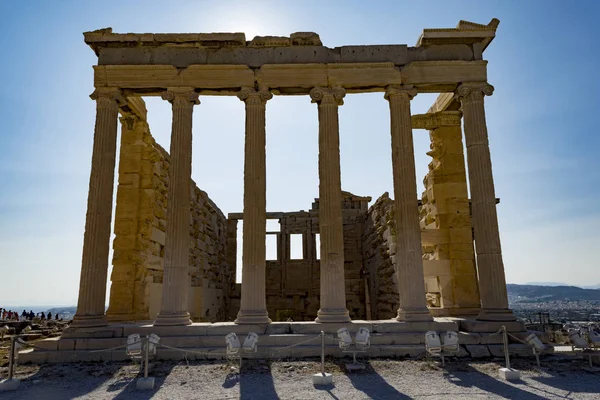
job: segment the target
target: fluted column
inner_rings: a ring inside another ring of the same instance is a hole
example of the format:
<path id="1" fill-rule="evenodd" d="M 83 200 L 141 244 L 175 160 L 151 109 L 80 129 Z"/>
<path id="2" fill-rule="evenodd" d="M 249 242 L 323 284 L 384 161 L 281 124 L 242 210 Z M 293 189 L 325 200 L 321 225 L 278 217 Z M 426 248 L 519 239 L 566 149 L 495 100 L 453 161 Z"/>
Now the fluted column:
<path id="1" fill-rule="evenodd" d="M 411 99 L 417 94 L 417 90 L 411 87 L 397 87 L 391 86 L 386 89 L 385 98 L 389 101 L 391 124 L 391 133 L 396 233 L 396 244 L 395 267 L 398 281 L 399 305 L 397 320 L 402 321 L 430 321 L 432 318 L 427 308 L 425 291 L 421 244 L 421 232 L 419 220 L 417 192 L 410 103 Z"/>
<path id="2" fill-rule="evenodd" d="M 320 308 L 315 322 L 346 322 L 350 321 L 349 313 L 346 307 L 345 294 L 344 261 L 344 249 L 342 211 L 339 136 L 338 106 L 343 104 L 343 98 L 346 92 L 341 88 L 332 89 L 316 87 L 310 91 L 312 102 L 318 104 L 319 132 L 319 225 L 321 248 L 320 273 Z"/>
<path id="3" fill-rule="evenodd" d="M 266 324 L 270 323 L 266 307 L 266 163 L 266 133 L 265 124 L 266 102 L 273 96 L 266 88 L 257 91 L 253 88 L 245 87 L 238 93 L 238 97 L 245 102 L 246 115 L 245 130 L 244 187 L 242 276 L 241 291 L 241 305 L 235 322 L 239 324 Z"/>
<path id="4" fill-rule="evenodd" d="M 172 130 L 170 150 L 170 162 L 168 191 L 164 266 L 163 287 L 161 309 L 154 325 L 187 325 L 191 323 L 187 299 L 190 283 L 189 272 L 190 216 L 190 192 L 192 153 L 192 121 L 193 105 L 199 104 L 198 95 L 192 88 L 176 88 L 163 93 L 162 98 L 172 103 Z"/>
<path id="5" fill-rule="evenodd" d="M 464 120 L 464 130 L 467 153 L 468 173 L 470 185 L 473 223 L 482 311 L 477 318 L 483 320 L 502 321 L 515 320 L 514 314 L 508 308 L 508 301 L 504 269 L 501 251 L 492 169 L 484 107 L 484 95 L 492 95 L 494 87 L 484 82 L 464 83 L 456 89 L 462 105 Z"/>
<path id="6" fill-rule="evenodd" d="M 93 327 L 106 325 L 105 304 L 112 209 L 116 148 L 118 105 L 124 101 L 120 90 L 113 88 L 98 88 L 90 97 L 96 101 L 96 118 L 94 134 L 92 160 L 82 258 L 82 263 L 77 310 L 72 323 L 71 327 Z"/>

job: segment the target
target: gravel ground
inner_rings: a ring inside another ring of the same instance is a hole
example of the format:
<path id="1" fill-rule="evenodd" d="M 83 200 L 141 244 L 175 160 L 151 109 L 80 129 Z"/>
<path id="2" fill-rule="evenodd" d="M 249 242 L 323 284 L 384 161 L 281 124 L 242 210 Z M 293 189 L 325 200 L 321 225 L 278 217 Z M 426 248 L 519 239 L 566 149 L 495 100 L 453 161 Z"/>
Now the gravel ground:
<path id="1" fill-rule="evenodd" d="M 241 374 L 235 365 L 222 362 L 156 362 L 151 367 L 150 376 L 156 377 L 155 390 L 145 392 L 135 391 L 139 368 L 131 363 L 90 363 L 37 366 L 30 365 L 18 366 L 16 377 L 23 382 L 17 391 L 0 394 L 1 399 L 210 399 L 368 399 L 384 399 L 425 398 L 429 399 L 482 398 L 541 399 L 545 398 L 600 399 L 600 372 L 587 370 L 586 361 L 563 359 L 556 357 L 542 359 L 542 370 L 536 370 L 530 360 L 513 360 L 513 367 L 521 370 L 523 380 L 517 383 L 509 383 L 496 378 L 500 363 L 465 360 L 449 360 L 443 369 L 438 362 L 421 360 L 371 360 L 365 371 L 349 373 L 345 372 L 344 363 L 349 360 L 329 359 L 325 370 L 334 374 L 334 384 L 328 387 L 314 387 L 311 374 L 319 371 L 318 361 L 279 361 L 269 362 L 257 360 L 245 361 Z M 0 376 L 6 377 L 7 368 L 0 368 Z"/>

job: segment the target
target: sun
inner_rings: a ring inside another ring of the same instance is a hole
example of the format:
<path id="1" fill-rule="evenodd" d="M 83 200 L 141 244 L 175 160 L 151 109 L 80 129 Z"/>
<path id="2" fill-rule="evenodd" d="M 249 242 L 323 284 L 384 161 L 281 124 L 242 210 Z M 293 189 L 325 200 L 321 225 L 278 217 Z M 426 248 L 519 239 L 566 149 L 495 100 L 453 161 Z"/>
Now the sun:
<path id="1" fill-rule="evenodd" d="M 247 41 L 251 41 L 256 36 L 289 36 L 293 30 L 288 22 L 287 16 L 267 7 L 263 7 L 259 6 L 242 3 L 234 7 L 230 5 L 226 6 L 220 6 L 214 10 L 215 17 L 211 19 L 205 27 L 205 31 L 210 32 L 240 32 L 244 33 Z"/>

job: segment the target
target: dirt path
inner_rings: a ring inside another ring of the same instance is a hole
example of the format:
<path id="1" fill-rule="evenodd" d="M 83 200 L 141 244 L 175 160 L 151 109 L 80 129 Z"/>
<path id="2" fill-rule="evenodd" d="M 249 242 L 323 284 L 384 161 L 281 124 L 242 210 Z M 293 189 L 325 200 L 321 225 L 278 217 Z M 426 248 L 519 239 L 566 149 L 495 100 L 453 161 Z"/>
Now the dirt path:
<path id="1" fill-rule="evenodd" d="M 538 399 L 553 398 L 600 399 L 600 373 L 584 371 L 587 362 L 580 360 L 543 359 L 543 370 L 537 371 L 530 360 L 514 360 L 514 367 L 522 371 L 522 382 L 510 383 L 496 379 L 499 364 L 490 362 L 474 362 L 452 360 L 442 369 L 437 362 L 405 360 L 372 360 L 364 372 L 346 373 L 341 361 L 331 359 L 325 368 L 334 375 L 334 385 L 323 388 L 313 387 L 311 375 L 319 370 L 317 361 L 283 361 L 273 362 L 255 361 L 247 362 L 240 375 L 234 365 L 221 362 L 155 362 L 149 375 L 156 378 L 155 391 L 141 392 L 134 390 L 139 368 L 129 363 L 97 363 L 42 366 L 19 366 L 17 376 L 23 382 L 16 392 L 2 394 L 2 399 L 70 399 L 74 398 L 113 399 L 278 399 L 344 399 L 467 398 L 493 398 Z"/>

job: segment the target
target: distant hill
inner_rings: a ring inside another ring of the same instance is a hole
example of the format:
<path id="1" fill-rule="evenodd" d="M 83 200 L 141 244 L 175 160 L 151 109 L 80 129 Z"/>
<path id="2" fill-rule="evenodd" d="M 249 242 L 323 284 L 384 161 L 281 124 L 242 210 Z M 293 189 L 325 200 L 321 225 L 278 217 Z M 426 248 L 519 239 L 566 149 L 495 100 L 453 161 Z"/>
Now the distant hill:
<path id="1" fill-rule="evenodd" d="M 600 289 L 600 284 L 592 285 L 570 285 L 566 283 L 552 282 L 528 282 L 523 285 L 545 286 L 572 286 L 581 288 L 586 289 Z"/>
<path id="2" fill-rule="evenodd" d="M 553 282 L 526 282 L 528 283 L 524 283 L 524 285 L 543 286 L 572 286 L 565 283 Z"/>
<path id="3" fill-rule="evenodd" d="M 522 303 L 546 301 L 580 301 L 584 300 L 591 301 L 600 301 L 600 289 L 586 289 L 574 286 L 552 286 L 530 285 L 507 284 L 507 289 L 510 303 Z"/>
<path id="4" fill-rule="evenodd" d="M 587 286 L 583 286 L 583 288 L 588 289 L 600 289 L 600 284 L 595 284 L 597 285 Z"/>

